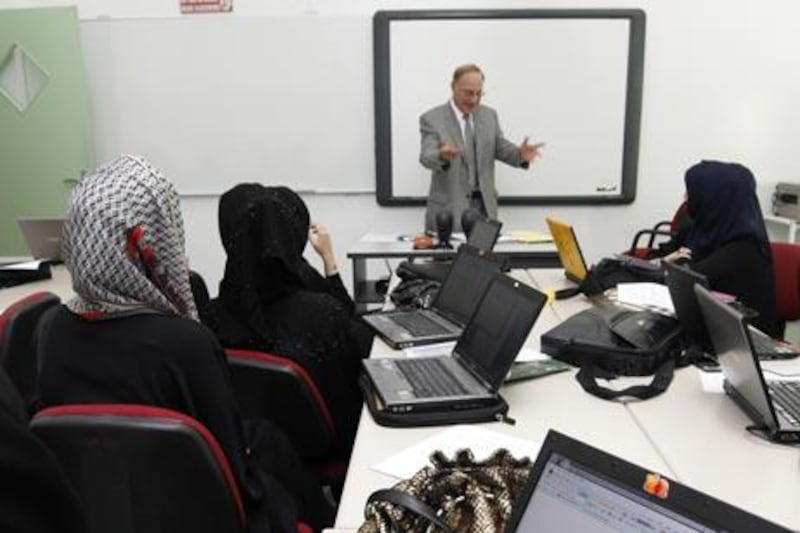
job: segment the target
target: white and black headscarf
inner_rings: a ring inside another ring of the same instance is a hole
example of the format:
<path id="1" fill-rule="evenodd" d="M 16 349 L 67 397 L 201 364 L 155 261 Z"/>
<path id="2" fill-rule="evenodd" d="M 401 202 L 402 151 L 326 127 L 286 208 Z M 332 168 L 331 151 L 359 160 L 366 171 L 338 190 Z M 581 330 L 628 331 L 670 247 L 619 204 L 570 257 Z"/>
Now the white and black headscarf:
<path id="1" fill-rule="evenodd" d="M 78 295 L 67 303 L 68 309 L 89 319 L 111 318 L 121 314 L 156 312 L 181 315 L 197 320 L 197 312 L 190 288 L 185 251 L 183 225 L 177 192 L 161 173 L 141 158 L 125 154 L 83 178 L 73 191 L 63 237 L 63 257 L 72 277 L 73 287 Z"/>

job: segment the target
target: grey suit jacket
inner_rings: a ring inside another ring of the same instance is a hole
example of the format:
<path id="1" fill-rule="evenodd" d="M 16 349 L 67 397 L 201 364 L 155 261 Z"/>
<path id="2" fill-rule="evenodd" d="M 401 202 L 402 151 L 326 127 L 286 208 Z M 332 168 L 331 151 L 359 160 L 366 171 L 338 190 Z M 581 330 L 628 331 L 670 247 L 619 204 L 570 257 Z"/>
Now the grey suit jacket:
<path id="1" fill-rule="evenodd" d="M 448 163 L 439 157 L 439 141 L 447 141 L 463 150 L 464 144 L 460 126 L 449 101 L 424 113 L 420 118 L 421 144 L 420 163 L 431 171 L 431 181 L 426 210 L 425 221 L 426 229 L 435 231 L 435 215 L 443 209 L 451 210 L 454 222 L 454 231 L 460 230 L 460 218 L 463 211 L 468 208 L 471 187 L 465 158 L 460 157 Z M 523 160 L 518 146 L 503 137 L 496 111 L 480 104 L 473 112 L 473 119 L 476 144 L 477 176 L 489 218 L 497 219 L 497 192 L 495 188 L 494 168 L 496 159 L 515 167 L 528 167 L 528 163 Z"/>

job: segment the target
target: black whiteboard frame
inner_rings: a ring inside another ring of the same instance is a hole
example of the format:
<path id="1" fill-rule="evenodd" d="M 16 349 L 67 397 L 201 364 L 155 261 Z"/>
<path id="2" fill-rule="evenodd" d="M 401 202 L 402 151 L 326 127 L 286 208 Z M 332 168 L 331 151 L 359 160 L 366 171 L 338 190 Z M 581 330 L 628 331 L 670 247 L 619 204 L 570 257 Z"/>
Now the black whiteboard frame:
<path id="1" fill-rule="evenodd" d="M 541 10 L 419 10 L 377 11 L 373 18 L 374 88 L 376 180 L 376 194 L 378 203 L 383 206 L 408 206 L 425 205 L 426 197 L 393 195 L 393 184 L 391 118 L 391 44 L 390 25 L 392 21 L 413 20 L 515 19 L 523 18 L 546 19 L 625 19 L 629 21 L 628 56 L 621 185 L 619 194 L 598 196 L 588 195 L 564 196 L 499 196 L 499 203 L 506 205 L 570 205 L 593 204 L 625 204 L 633 202 L 636 195 L 643 79 L 646 16 L 644 11 L 639 9 L 545 9 Z"/>

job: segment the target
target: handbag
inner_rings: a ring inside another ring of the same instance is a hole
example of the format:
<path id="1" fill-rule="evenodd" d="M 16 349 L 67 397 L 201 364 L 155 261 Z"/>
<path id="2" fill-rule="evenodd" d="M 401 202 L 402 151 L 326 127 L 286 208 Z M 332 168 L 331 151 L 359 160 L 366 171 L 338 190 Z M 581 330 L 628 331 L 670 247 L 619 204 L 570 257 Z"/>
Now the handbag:
<path id="1" fill-rule="evenodd" d="M 499 449 L 485 461 L 475 461 L 470 450 L 459 450 L 451 461 L 440 451 L 434 452 L 430 458 L 432 465 L 424 467 L 411 478 L 398 483 L 391 488 L 375 491 L 369 497 L 365 507 L 365 521 L 359 529 L 359 533 L 426 532 L 431 531 L 481 533 L 502 533 L 510 517 L 513 506 L 524 487 L 532 467 L 532 461 L 527 457 L 516 459 L 505 449 Z"/>
<path id="2" fill-rule="evenodd" d="M 671 382 L 675 366 L 684 366 L 688 361 L 683 360 L 684 344 L 683 332 L 677 321 L 665 316 L 658 319 L 663 321 L 659 335 L 649 347 L 638 347 L 627 341 L 613 331 L 611 323 L 613 319 L 607 309 L 595 307 L 577 313 L 541 336 L 541 351 L 557 359 L 581 368 L 575 378 L 587 392 L 604 399 L 614 399 L 627 396 L 646 400 L 665 391 Z M 649 385 L 636 385 L 620 390 L 614 390 L 600 385 L 596 379 L 613 379 L 619 376 L 643 376 L 654 375 Z"/>

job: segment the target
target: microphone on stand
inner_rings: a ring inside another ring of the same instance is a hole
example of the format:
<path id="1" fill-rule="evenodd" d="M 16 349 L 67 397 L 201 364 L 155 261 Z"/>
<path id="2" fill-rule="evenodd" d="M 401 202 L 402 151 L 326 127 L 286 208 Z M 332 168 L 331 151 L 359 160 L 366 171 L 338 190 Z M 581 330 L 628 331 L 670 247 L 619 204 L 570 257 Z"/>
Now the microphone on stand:
<path id="1" fill-rule="evenodd" d="M 449 241 L 450 237 L 452 233 L 453 221 L 452 213 L 448 210 L 440 210 L 435 217 L 435 221 L 438 243 L 436 247 L 450 249 L 452 246 Z"/>
<path id="2" fill-rule="evenodd" d="M 475 224 L 478 220 L 483 218 L 482 214 L 477 209 L 471 208 L 467 208 L 462 212 L 461 219 L 461 226 L 466 238 L 469 239 L 473 228 Z"/>

